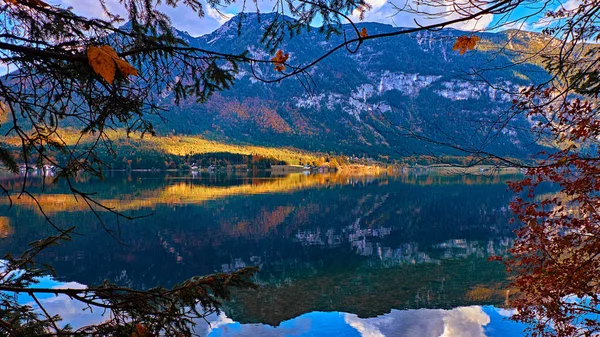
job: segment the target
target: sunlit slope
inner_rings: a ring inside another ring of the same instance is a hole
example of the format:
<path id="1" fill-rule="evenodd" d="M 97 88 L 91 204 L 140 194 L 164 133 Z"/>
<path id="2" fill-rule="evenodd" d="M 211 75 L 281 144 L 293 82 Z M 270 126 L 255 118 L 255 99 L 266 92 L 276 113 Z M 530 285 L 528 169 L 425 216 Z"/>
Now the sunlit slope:
<path id="1" fill-rule="evenodd" d="M 296 164 L 313 162 L 318 158 L 319 154 L 291 148 L 228 144 L 224 142 L 211 141 L 200 136 L 148 136 L 142 137 L 135 134 L 129 136 L 123 131 L 110 131 L 106 134 L 114 143 L 116 150 L 125 147 L 135 147 L 139 152 L 146 151 L 153 151 L 168 155 L 181 156 L 220 153 L 236 154 L 245 156 L 256 155 L 281 161 L 291 164 Z M 91 135 L 81 138 L 79 132 L 69 128 L 60 131 L 60 137 L 55 137 L 57 141 L 61 140 L 69 146 L 73 146 L 79 143 L 78 148 L 82 151 L 96 139 Z M 16 148 L 21 145 L 21 141 L 16 137 L 4 137 L 1 142 Z M 118 150 L 116 156 L 124 156 Z"/>

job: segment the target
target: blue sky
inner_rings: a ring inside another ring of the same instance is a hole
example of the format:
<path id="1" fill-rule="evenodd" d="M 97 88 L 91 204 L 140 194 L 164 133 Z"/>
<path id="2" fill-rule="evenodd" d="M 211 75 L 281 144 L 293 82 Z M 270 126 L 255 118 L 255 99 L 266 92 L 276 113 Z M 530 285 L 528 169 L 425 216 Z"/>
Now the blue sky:
<path id="1" fill-rule="evenodd" d="M 514 20 L 523 16 L 539 12 L 543 3 L 548 3 L 547 8 L 554 9 L 562 5 L 568 7 L 575 6 L 580 0 L 551 0 L 547 1 L 529 1 L 527 5 L 519 7 L 511 17 L 496 17 L 489 15 L 453 27 L 464 30 L 481 30 L 507 21 L 511 21 L 510 27 L 532 30 L 538 30 L 543 24 L 542 13 L 523 22 L 522 21 L 512 22 Z M 432 19 L 405 12 L 398 12 L 392 4 L 401 7 L 407 4 L 414 6 L 415 0 L 395 0 L 391 2 L 386 0 L 367 0 L 373 8 L 366 14 L 365 21 L 385 23 L 403 27 L 416 25 L 415 20 L 422 25 L 430 24 L 440 20 L 447 20 L 448 18 Z M 206 17 L 200 18 L 184 6 L 173 8 L 164 5 L 160 7 L 171 17 L 175 27 L 189 33 L 194 36 L 198 36 L 212 32 L 227 20 L 219 14 L 217 10 L 205 4 Z M 66 7 L 72 6 L 75 12 L 88 17 L 105 17 L 98 0 L 48 0 L 51 4 Z M 107 6 L 117 13 L 126 14 L 118 0 L 106 0 Z M 235 4 L 218 9 L 226 15 L 236 14 L 240 9 L 239 5 Z M 274 1 L 259 1 L 260 12 L 269 12 L 273 10 Z M 458 3 L 466 0 L 446 1 L 450 4 L 454 1 Z M 254 11 L 253 7 L 247 7 L 247 11 Z M 353 18 L 358 22 L 358 17 L 354 14 Z"/>
<path id="2" fill-rule="evenodd" d="M 559 7 L 572 8 L 579 4 L 582 0 L 525 0 L 527 4 L 518 8 L 513 12 L 511 17 L 501 17 L 489 15 L 453 26 L 453 28 L 469 31 L 479 31 L 500 25 L 504 28 L 517 28 L 532 31 L 540 31 L 546 24 L 543 19 L 543 9 L 541 4 L 546 4 L 545 9 L 555 9 Z M 201 18 L 185 6 L 181 5 L 175 8 L 164 5 L 163 0 L 160 9 L 168 15 L 177 29 L 187 32 L 193 36 L 200 36 L 214 31 L 234 15 L 240 11 L 241 7 L 235 3 L 217 10 L 204 3 L 205 17 Z M 428 25 L 454 17 L 433 19 L 405 12 L 398 12 L 395 8 L 414 4 L 418 0 L 366 0 L 373 7 L 365 16 L 365 22 L 376 22 L 388 24 L 399 27 L 413 27 L 417 25 Z M 65 8 L 70 7 L 78 14 L 88 17 L 107 18 L 98 0 L 46 0 L 49 4 Z M 126 12 L 118 0 L 105 0 L 105 4 L 112 12 L 125 16 Z M 260 11 L 264 13 L 273 11 L 276 1 L 258 0 Z M 0 63 L 0 74 L 5 74 L 7 70 L 6 65 Z M 470 0 L 445 0 L 448 4 L 465 2 Z M 248 1 L 247 11 L 255 11 L 252 1 Z M 526 20 L 518 20 L 518 19 L 534 13 L 538 14 Z M 352 15 L 353 21 L 358 22 L 358 16 Z M 224 18 L 220 13 L 226 14 Z"/>

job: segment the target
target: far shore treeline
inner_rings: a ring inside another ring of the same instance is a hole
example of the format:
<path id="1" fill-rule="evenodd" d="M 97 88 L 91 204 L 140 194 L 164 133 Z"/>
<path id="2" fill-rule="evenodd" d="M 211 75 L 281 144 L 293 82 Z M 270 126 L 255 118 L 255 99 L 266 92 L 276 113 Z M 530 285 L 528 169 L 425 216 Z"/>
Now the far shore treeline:
<path id="1" fill-rule="evenodd" d="M 366 154 L 359 154 L 308 152 L 302 149 L 257 146 L 240 144 L 230 144 L 208 140 L 199 136 L 143 136 L 135 135 L 127 136 L 125 132 L 115 131 L 114 137 L 113 152 L 99 151 L 98 155 L 100 160 L 105 164 L 105 169 L 122 170 L 146 170 L 150 169 L 161 170 L 188 170 L 194 168 L 205 169 L 209 167 L 250 170 L 270 169 L 274 165 L 296 165 L 309 166 L 313 168 L 325 168 L 329 171 L 334 171 L 351 165 L 382 166 L 386 167 L 393 166 L 400 167 L 405 166 L 430 165 L 442 162 L 458 165 L 469 165 L 473 164 L 473 158 L 466 156 L 415 156 L 401 157 L 379 156 L 375 158 L 371 157 Z M 16 139 L 4 139 L 3 145 L 18 154 L 19 145 Z M 65 161 L 67 155 L 57 151 L 54 155 L 54 159 L 59 163 Z M 77 135 L 67 131 L 62 137 L 77 142 Z M 35 167 L 38 163 L 29 163 L 31 167 Z M 85 140 L 79 146 L 86 146 Z M 496 164 L 491 162 L 477 164 Z M 24 164 L 22 159 L 20 164 Z"/>

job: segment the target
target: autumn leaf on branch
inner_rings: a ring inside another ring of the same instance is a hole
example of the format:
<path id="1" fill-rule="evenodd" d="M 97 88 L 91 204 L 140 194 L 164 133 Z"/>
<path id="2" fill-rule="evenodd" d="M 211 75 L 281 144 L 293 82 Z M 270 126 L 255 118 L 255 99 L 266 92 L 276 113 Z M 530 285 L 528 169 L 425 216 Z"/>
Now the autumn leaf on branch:
<path id="1" fill-rule="evenodd" d="M 458 38 L 457 39 L 452 49 L 455 50 L 459 50 L 460 55 L 462 55 L 468 50 L 473 50 L 475 47 L 478 41 L 480 41 L 480 38 L 476 36 L 466 37 L 468 36 L 462 36 Z"/>
<path id="2" fill-rule="evenodd" d="M 113 83 L 117 70 L 125 77 L 131 75 L 136 76 L 138 75 L 137 70 L 126 61 L 120 58 L 114 49 L 106 44 L 102 46 L 92 46 L 87 49 L 88 62 L 96 74 L 100 75 L 104 79 L 109 83 Z"/>
<path id="3" fill-rule="evenodd" d="M 359 36 L 362 38 L 368 37 L 369 36 L 367 32 L 367 29 L 363 27 L 359 33 Z"/>
<path id="4" fill-rule="evenodd" d="M 6 0 L 4 1 L 8 4 L 12 4 L 17 5 L 22 4 L 35 7 L 50 7 L 48 6 L 50 5 L 43 1 L 39 0 Z"/>
<path id="5" fill-rule="evenodd" d="M 284 64 L 288 59 L 289 57 L 289 53 L 284 54 L 282 50 L 278 50 L 275 55 L 271 60 L 274 64 L 274 69 L 281 72 L 285 70 L 286 68 Z"/>
<path id="6" fill-rule="evenodd" d="M 131 336 L 132 337 L 152 337 L 154 336 L 149 330 L 146 326 L 140 323 L 137 323 L 134 331 Z"/>

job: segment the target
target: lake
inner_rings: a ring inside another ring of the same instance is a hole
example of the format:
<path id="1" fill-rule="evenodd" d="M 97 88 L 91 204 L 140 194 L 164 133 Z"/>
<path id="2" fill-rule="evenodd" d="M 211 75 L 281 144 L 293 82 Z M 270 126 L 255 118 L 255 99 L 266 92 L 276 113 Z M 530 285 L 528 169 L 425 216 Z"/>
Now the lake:
<path id="1" fill-rule="evenodd" d="M 247 266 L 260 266 L 256 281 L 261 285 L 259 290 L 236 291 L 220 315 L 210 316 L 211 326 L 199 322 L 200 333 L 216 336 L 518 336 L 524 327 L 506 319 L 513 313 L 503 306 L 507 298 L 505 270 L 502 264 L 486 260 L 491 255 L 503 255 L 512 243 L 514 226 L 508 223 L 511 216 L 507 206 L 512 196 L 505 183 L 520 176 L 449 175 L 410 172 L 394 176 L 347 176 L 340 174 L 287 175 L 166 172 L 109 172 L 104 181 L 79 177 L 79 188 L 96 192 L 99 202 L 133 216 L 148 216 L 130 222 L 101 211 L 102 224 L 82 201 L 77 202 L 61 183 L 47 185 L 39 199 L 46 213 L 61 227 L 77 225 L 77 234 L 72 241 L 46 251 L 39 259 L 55 267 L 56 277 L 42 280 L 42 286 L 79 286 L 102 283 L 105 279 L 118 284 L 143 289 L 159 285 L 171 286 L 192 276 L 231 271 Z M 21 252 L 32 241 L 55 233 L 35 204 L 27 199 L 20 200 L 9 211 L 7 199 L 0 199 L 0 247 L 2 251 Z M 98 313 L 82 312 L 80 307 L 66 299 L 49 295 L 42 300 L 75 326 L 102 320 Z M 19 187 L 19 178 L 2 176 L 4 186 Z M 33 181 L 35 192 L 43 189 L 39 178 Z"/>

